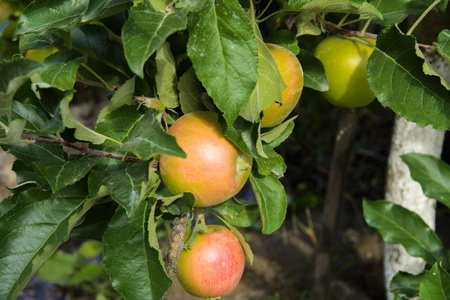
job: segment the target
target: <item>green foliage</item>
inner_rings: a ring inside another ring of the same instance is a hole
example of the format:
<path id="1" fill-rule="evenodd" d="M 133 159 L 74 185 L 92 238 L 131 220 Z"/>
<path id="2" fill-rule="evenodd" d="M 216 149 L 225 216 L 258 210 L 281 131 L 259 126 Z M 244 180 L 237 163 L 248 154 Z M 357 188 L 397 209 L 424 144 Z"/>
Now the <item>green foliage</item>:
<path id="1" fill-rule="evenodd" d="M 419 274 L 410 274 L 402 272 L 397 273 L 391 282 L 391 291 L 398 296 L 403 295 L 409 298 L 420 296 L 421 299 L 449 299 L 449 293 L 450 283 L 448 250 L 444 248 L 441 241 L 433 231 L 417 214 L 389 201 L 378 201 L 372 202 L 365 200 L 364 205 L 364 216 L 369 225 L 375 227 L 380 233 L 385 241 L 389 243 L 401 244 L 410 255 L 423 258 L 427 264 L 426 270 Z M 450 166 L 438 158 L 423 154 L 415 153 L 410 153 L 402 156 L 403 161 L 408 165 L 412 178 L 420 184 L 425 195 L 435 199 L 448 206 L 449 199 Z"/>
<path id="2" fill-rule="evenodd" d="M 432 4 L 432 0 L 383 0 L 377 9 L 377 0 L 296 0 L 274 1 L 200 0 L 89 0 L 38 0 L 30 3 L 21 14 L 13 40 L 0 35 L 0 143 L 3 149 L 17 157 L 12 169 L 17 173 L 17 186 L 10 188 L 13 195 L 0 203 L 0 299 L 14 299 L 42 264 L 50 257 L 39 273 L 41 277 L 67 284 L 73 284 L 106 275 L 101 267 L 79 264 L 81 255 L 52 254 L 67 238 L 93 239 L 104 242 L 104 263 L 114 288 L 126 299 L 161 299 L 172 283 L 164 269 L 156 231 L 159 225 L 183 214 L 192 213 L 195 200 L 193 194 L 165 195 L 161 190 L 157 164 L 161 153 L 185 158 L 185 153 L 166 130 L 180 115 L 202 110 L 217 111 L 223 135 L 255 160 L 249 181 L 256 198 L 255 202 L 232 199 L 208 209 L 229 226 L 238 237 L 248 256 L 252 258 L 251 249 L 235 227 L 250 227 L 261 220 L 263 234 L 269 234 L 280 228 L 286 216 L 287 196 L 280 179 L 287 169 L 284 159 L 276 150 L 293 132 L 295 116 L 272 128 L 260 129 L 261 112 L 275 102 L 282 102 L 281 94 L 285 85 L 273 58 L 265 44 L 269 42 L 284 46 L 297 55 L 304 72 L 304 85 L 310 95 L 327 90 L 328 86 L 322 64 L 312 55 L 316 43 L 325 35 L 330 22 L 348 13 L 352 19 L 369 19 L 386 26 L 378 35 L 378 41 L 369 61 L 369 82 L 380 103 L 421 126 L 430 125 L 447 131 L 450 127 L 450 100 L 445 81 L 426 64 L 415 37 L 401 33 L 399 23 L 411 14 L 421 14 Z M 425 259 L 430 267 L 420 275 L 399 274 L 391 284 L 399 299 L 415 296 L 442 295 L 442 299 L 448 298 L 448 256 L 440 240 L 417 215 L 391 203 L 364 201 L 364 212 L 368 223 L 378 229 L 387 241 L 403 244 L 410 253 Z M 403 158 L 426 194 L 450 206 L 450 168 L 438 159 L 410 153 Z M 94 126 L 89 126 L 73 115 L 72 106 L 83 97 L 82 90 L 103 94 L 110 102 L 100 110 Z M 29 50 L 46 48 L 52 44 L 60 50 L 49 56 L 41 63 L 21 57 Z M 434 45 L 440 55 L 450 62 L 449 31 L 444 29 Z M 447 0 L 436 5 L 440 11 L 445 11 Z M 334 24 L 333 32 L 346 33 Z M 54 268 L 60 269 L 61 274 L 49 272 Z M 309 35 L 323 35 L 315 39 Z"/>

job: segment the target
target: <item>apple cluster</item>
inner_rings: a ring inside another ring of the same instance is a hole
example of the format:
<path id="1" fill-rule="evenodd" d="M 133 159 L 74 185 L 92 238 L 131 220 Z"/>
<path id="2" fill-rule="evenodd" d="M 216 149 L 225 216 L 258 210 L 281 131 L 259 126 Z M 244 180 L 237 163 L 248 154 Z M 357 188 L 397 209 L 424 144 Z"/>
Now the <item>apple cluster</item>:
<path id="1" fill-rule="evenodd" d="M 219 204 L 236 195 L 242 188 L 248 179 L 252 168 L 253 157 L 245 153 L 223 135 L 218 119 L 218 114 L 214 112 L 199 111 L 189 113 L 182 116 L 173 123 L 167 132 L 176 138 L 177 142 L 186 154 L 186 158 L 164 155 L 160 155 L 160 175 L 167 189 L 174 195 L 190 192 L 195 196 L 195 207 L 206 207 Z M 245 263 L 244 252 L 239 241 L 229 229 L 223 226 L 209 225 L 206 233 L 199 232 L 197 240 L 189 249 L 185 249 L 181 252 L 178 263 L 178 279 L 186 291 L 194 296 L 210 298 L 221 296 L 230 293 L 237 285 L 243 273 Z M 286 87 L 281 96 L 282 103 L 274 103 L 262 112 L 261 127 L 272 127 L 281 123 L 292 111 L 298 102 L 303 88 L 303 70 L 296 56 L 286 48 L 271 44 L 266 44 L 274 58 Z"/>

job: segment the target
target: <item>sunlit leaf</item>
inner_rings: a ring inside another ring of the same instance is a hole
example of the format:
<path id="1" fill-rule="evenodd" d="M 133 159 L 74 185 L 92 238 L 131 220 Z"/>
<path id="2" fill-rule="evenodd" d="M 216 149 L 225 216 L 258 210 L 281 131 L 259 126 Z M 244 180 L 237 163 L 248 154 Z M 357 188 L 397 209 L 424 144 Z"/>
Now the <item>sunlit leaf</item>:
<path id="1" fill-rule="evenodd" d="M 364 200 L 363 205 L 365 219 L 370 226 L 375 227 L 387 243 L 396 244 L 401 244 L 410 255 L 423 258 L 428 264 L 432 265 L 440 258 L 444 258 L 445 264 L 448 264 L 448 260 L 447 253 L 441 241 L 434 231 L 415 213 L 401 206 L 389 201 L 370 201 Z"/>
<path id="2" fill-rule="evenodd" d="M 177 81 L 176 66 L 174 58 L 171 52 L 169 43 L 164 43 L 162 47 L 157 50 L 155 59 L 156 63 L 157 71 L 155 79 L 156 83 L 157 91 L 159 99 L 166 107 L 170 108 L 174 108 L 179 105 L 177 89 Z"/>
<path id="3" fill-rule="evenodd" d="M 180 9 L 174 12 L 165 14 L 154 9 L 148 0 L 146 0 L 134 5 L 129 11 L 129 16 L 122 30 L 122 35 L 125 52 L 125 56 L 132 71 L 143 79 L 143 67 L 148 58 L 159 48 L 162 46 L 168 36 L 177 31 L 185 29 L 187 23 L 186 10 Z"/>
<path id="4" fill-rule="evenodd" d="M 357 14 L 368 13 L 375 16 L 381 17 L 380 12 L 372 5 L 367 2 L 363 1 L 341 0 L 335 0 L 331 1 L 327 0 L 289 0 L 289 4 L 292 8 L 299 9 L 303 11 L 320 13 L 318 12 L 339 13 L 344 13 Z"/>
<path id="5" fill-rule="evenodd" d="M 253 91 L 257 80 L 258 52 L 255 38 L 250 21 L 243 9 L 237 0 L 213 0 L 206 3 L 201 10 L 193 14 L 189 27 L 189 41 L 187 47 L 187 53 L 192 62 L 197 75 L 216 105 L 223 113 L 229 127 L 237 117 L 248 100 L 250 95 Z"/>
<path id="6" fill-rule="evenodd" d="M 416 55 L 417 48 L 416 39 L 412 36 L 403 35 L 398 28 L 394 26 L 390 26 L 382 31 L 378 36 L 376 47 L 370 57 L 368 63 L 368 78 L 371 88 L 383 106 L 387 106 L 399 115 L 410 121 L 415 123 L 422 127 L 430 124 L 436 129 L 442 129 L 446 130 L 450 129 L 450 93 L 441 83 L 439 77 L 427 75 L 423 72 L 424 59 Z"/>
<path id="7" fill-rule="evenodd" d="M 420 283 L 419 295 L 420 299 L 446 300 L 450 300 L 450 275 L 442 266 L 440 261 L 437 261 L 429 271 L 424 274 Z"/>
<path id="8" fill-rule="evenodd" d="M 450 166 L 440 159 L 436 157 L 429 155 L 417 153 L 410 153 L 408 154 L 402 155 L 402 159 L 408 166 L 411 173 L 411 177 L 421 185 L 423 191 L 426 196 L 437 200 L 449 207 L 450 207 Z"/>
<path id="9" fill-rule="evenodd" d="M 282 224 L 285 218 L 287 209 L 287 197 L 284 188 L 275 175 L 271 174 L 266 176 L 262 176 L 253 170 L 249 179 L 259 206 L 263 228 L 262 231 L 265 234 L 269 234 L 277 230 Z"/>

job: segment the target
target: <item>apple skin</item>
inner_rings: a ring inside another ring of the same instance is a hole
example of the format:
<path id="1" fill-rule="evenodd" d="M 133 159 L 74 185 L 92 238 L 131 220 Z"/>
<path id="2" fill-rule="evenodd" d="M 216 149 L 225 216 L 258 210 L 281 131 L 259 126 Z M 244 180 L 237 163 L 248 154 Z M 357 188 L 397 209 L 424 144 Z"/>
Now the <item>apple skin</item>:
<path id="1" fill-rule="evenodd" d="M 229 293 L 234 290 L 241 278 L 245 267 L 245 258 L 243 249 L 239 242 L 232 232 L 226 227 L 218 225 L 208 225 L 208 233 L 203 233 L 198 235 L 198 240 L 188 249 L 184 249 L 179 256 L 177 277 L 184 289 L 190 294 L 198 297 L 209 298 L 218 297 Z"/>
<path id="2" fill-rule="evenodd" d="M 26 56 L 27 58 L 32 59 L 37 61 L 42 62 L 46 59 L 45 58 L 52 54 L 60 50 L 56 46 L 52 45 L 48 46 L 48 47 L 40 49 L 32 49 L 27 51 Z"/>
<path id="3" fill-rule="evenodd" d="M 368 73 L 367 68 L 367 62 L 370 55 L 374 49 L 362 43 L 336 36 L 332 36 L 321 41 L 314 51 L 314 55 L 321 61 L 324 67 L 326 76 L 329 86 L 329 90 L 321 93 L 325 99 L 337 106 L 349 108 L 363 107 L 372 102 L 375 98 L 374 94 L 371 90 L 367 78 Z M 375 39 L 364 39 L 368 42 L 375 45 Z"/>
<path id="4" fill-rule="evenodd" d="M 263 117 L 261 121 L 261 127 L 272 127 L 279 124 L 290 114 L 297 104 L 302 93 L 304 81 L 303 70 L 300 63 L 295 55 L 289 50 L 281 46 L 266 43 L 266 45 L 274 58 L 279 69 L 281 76 L 287 87 L 282 93 L 282 106 L 278 103 L 274 103 L 268 108 L 263 111 Z"/>
<path id="5" fill-rule="evenodd" d="M 210 112 L 193 112 L 180 117 L 169 129 L 168 133 L 176 137 L 178 145 L 186 152 L 187 158 L 164 155 L 160 155 L 160 172 L 162 180 L 169 191 L 174 195 L 180 194 L 184 192 L 191 192 L 195 197 L 195 207 L 202 207 L 210 206 L 224 202 L 238 193 L 248 179 L 251 169 L 253 158 L 243 152 L 224 136 L 220 128 L 217 114 Z"/>

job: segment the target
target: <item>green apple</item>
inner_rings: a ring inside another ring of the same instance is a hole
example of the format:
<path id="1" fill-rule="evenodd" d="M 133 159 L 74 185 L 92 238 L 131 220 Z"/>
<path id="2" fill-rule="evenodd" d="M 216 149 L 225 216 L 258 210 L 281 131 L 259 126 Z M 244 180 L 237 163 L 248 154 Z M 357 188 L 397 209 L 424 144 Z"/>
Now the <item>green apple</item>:
<path id="1" fill-rule="evenodd" d="M 218 114 L 211 112 L 193 112 L 180 117 L 170 128 L 168 133 L 176 137 L 178 143 L 188 156 L 183 158 L 167 155 L 160 155 L 160 174 L 165 185 L 173 195 L 190 192 L 195 196 L 195 207 L 202 207 L 210 206 L 224 202 L 238 193 L 248 179 L 252 165 L 252 157 L 244 153 L 222 134 L 218 120 Z"/>
<path id="2" fill-rule="evenodd" d="M 243 249 L 238 240 L 228 228 L 218 225 L 208 225 L 208 231 L 205 233 L 200 233 L 196 242 L 189 249 L 185 249 L 181 252 L 179 257 L 177 278 L 184 289 L 190 294 L 197 297 L 210 298 L 219 297 L 227 294 L 234 290 L 241 278 L 245 267 L 245 258 Z"/>
<path id="3" fill-rule="evenodd" d="M 328 91 L 322 92 L 323 97 L 331 103 L 341 107 L 352 108 L 365 106 L 372 102 L 376 97 L 370 88 L 367 78 L 368 73 L 367 68 L 367 62 L 369 57 L 373 50 L 373 48 L 363 43 L 337 36 L 330 36 L 319 43 L 314 52 L 314 54 L 323 64 L 329 87 Z M 364 40 L 373 45 L 375 44 L 375 40 L 371 39 Z"/>

